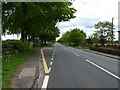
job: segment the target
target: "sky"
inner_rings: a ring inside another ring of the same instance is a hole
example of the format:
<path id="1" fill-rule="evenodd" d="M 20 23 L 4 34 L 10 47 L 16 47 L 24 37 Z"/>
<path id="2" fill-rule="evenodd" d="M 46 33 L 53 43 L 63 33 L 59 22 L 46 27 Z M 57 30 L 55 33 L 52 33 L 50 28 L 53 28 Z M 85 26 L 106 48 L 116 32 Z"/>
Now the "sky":
<path id="1" fill-rule="evenodd" d="M 85 31 L 88 37 L 90 35 L 96 31 L 96 28 L 95 30 L 94 25 L 99 21 L 107 21 L 112 22 L 112 17 L 116 17 L 114 18 L 114 22 L 116 29 L 114 30 L 115 32 L 115 37 L 117 41 L 118 37 L 118 17 L 117 19 L 118 15 L 118 3 L 120 0 L 73 0 L 72 3 L 73 1 L 73 6 L 71 7 L 74 7 L 77 11 L 74 15 L 77 17 L 73 19 L 69 19 L 71 20 L 66 22 L 61 22 L 57 24 L 57 25 L 60 30 L 60 37 L 57 38 L 57 41 L 62 35 L 62 34 L 66 32 L 72 30 L 70 29 L 78 28 L 84 31 L 84 33 Z M 11 39 L 20 39 L 20 36 L 14 35 L 15 36 L 12 35 L 8 36 L 2 36 L 2 40 Z"/>
<path id="2" fill-rule="evenodd" d="M 114 18 L 114 22 L 116 29 L 114 30 L 115 32 L 115 37 L 117 41 L 118 37 L 118 17 L 117 19 L 118 15 L 118 3 L 120 0 L 76 0 L 74 1 L 73 2 L 73 7 L 78 11 L 74 14 L 76 17 L 76 18 L 69 20 L 71 21 L 64 22 L 60 22 L 58 25 L 58 26 L 60 29 L 60 37 L 56 38 L 59 39 L 62 35 L 62 34 L 66 32 L 66 31 L 70 31 L 71 29 L 78 28 L 84 31 L 85 33 L 86 31 L 87 36 L 91 35 L 95 31 L 97 30 L 94 28 L 94 26 L 98 21 L 107 21 L 112 22 L 112 17 L 116 17 Z"/>

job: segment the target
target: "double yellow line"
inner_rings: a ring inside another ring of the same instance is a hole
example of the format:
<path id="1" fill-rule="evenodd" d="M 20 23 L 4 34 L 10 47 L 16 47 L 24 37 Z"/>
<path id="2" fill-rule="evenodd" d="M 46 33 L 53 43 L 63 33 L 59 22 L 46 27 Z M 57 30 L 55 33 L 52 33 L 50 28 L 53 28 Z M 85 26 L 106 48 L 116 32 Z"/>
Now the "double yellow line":
<path id="1" fill-rule="evenodd" d="M 43 52 L 42 48 L 41 51 L 42 57 L 44 68 L 46 74 L 50 72 L 51 70 L 51 68 L 48 69 L 48 67 L 43 53 Z"/>

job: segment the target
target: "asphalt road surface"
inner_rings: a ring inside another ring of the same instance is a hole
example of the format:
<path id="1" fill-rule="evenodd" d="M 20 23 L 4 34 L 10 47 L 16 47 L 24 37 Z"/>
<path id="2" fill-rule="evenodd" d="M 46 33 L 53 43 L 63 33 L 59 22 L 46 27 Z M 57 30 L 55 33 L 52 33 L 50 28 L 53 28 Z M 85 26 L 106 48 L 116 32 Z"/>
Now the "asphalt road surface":
<path id="1" fill-rule="evenodd" d="M 53 63 L 51 67 L 51 71 L 49 73 L 49 78 L 47 86 L 47 88 L 118 88 L 120 83 L 120 78 L 118 72 L 118 60 L 103 56 L 98 55 L 93 53 L 87 52 L 81 50 L 75 49 L 65 46 L 58 44 L 56 44 L 55 49 Z"/>

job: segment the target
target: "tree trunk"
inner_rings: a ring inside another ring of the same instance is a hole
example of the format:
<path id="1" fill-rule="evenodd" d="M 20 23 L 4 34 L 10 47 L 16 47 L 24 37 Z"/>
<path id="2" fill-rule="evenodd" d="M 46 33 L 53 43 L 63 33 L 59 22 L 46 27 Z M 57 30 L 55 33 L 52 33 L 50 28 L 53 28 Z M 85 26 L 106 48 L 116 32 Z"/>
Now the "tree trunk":
<path id="1" fill-rule="evenodd" d="M 28 33 L 27 30 L 28 32 L 26 24 L 24 24 L 24 30 L 21 31 L 21 41 L 26 42 L 28 42 L 27 37 Z"/>
<path id="2" fill-rule="evenodd" d="M 28 35 L 27 31 L 28 29 L 27 28 L 27 24 L 25 23 L 23 23 L 23 28 L 21 32 L 21 41 L 26 42 L 27 42 L 27 33 Z M 23 11 L 24 15 L 26 12 L 25 8 L 26 10 L 26 3 L 22 3 L 23 7 L 24 7 Z"/>
<path id="3" fill-rule="evenodd" d="M 25 42 L 28 42 L 27 37 L 27 28 L 25 31 Z"/>
<path id="4" fill-rule="evenodd" d="M 47 42 L 46 37 L 46 35 L 43 36 L 44 44 L 44 45 L 48 45 L 45 43 Z"/>
<path id="5" fill-rule="evenodd" d="M 23 43 L 24 41 L 24 32 L 22 30 L 21 35 L 21 39 L 20 39 Z"/>
<path id="6" fill-rule="evenodd" d="M 33 42 L 33 46 L 36 47 L 36 42 L 34 34 L 33 36 L 32 34 L 31 38 Z"/>
<path id="7" fill-rule="evenodd" d="M 22 31 L 21 34 L 21 41 L 23 42 L 27 42 L 27 35 L 26 31 Z"/>
<path id="8" fill-rule="evenodd" d="M 46 45 L 46 41 L 44 41 L 45 46 Z"/>

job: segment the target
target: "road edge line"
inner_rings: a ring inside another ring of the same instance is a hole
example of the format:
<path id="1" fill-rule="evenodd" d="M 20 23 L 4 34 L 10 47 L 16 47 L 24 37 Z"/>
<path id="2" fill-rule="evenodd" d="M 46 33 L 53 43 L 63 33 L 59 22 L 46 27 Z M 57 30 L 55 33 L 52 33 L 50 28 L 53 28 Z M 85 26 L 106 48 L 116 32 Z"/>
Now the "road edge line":
<path id="1" fill-rule="evenodd" d="M 45 90 L 47 87 L 49 79 L 49 75 L 45 75 L 45 76 L 42 87 L 41 86 L 41 90 L 44 89 Z"/>
<path id="2" fill-rule="evenodd" d="M 107 70 L 96 64 L 91 61 L 86 59 L 87 62 L 91 64 L 105 72 L 114 77 L 120 80 L 120 77 L 114 74 Z"/>

